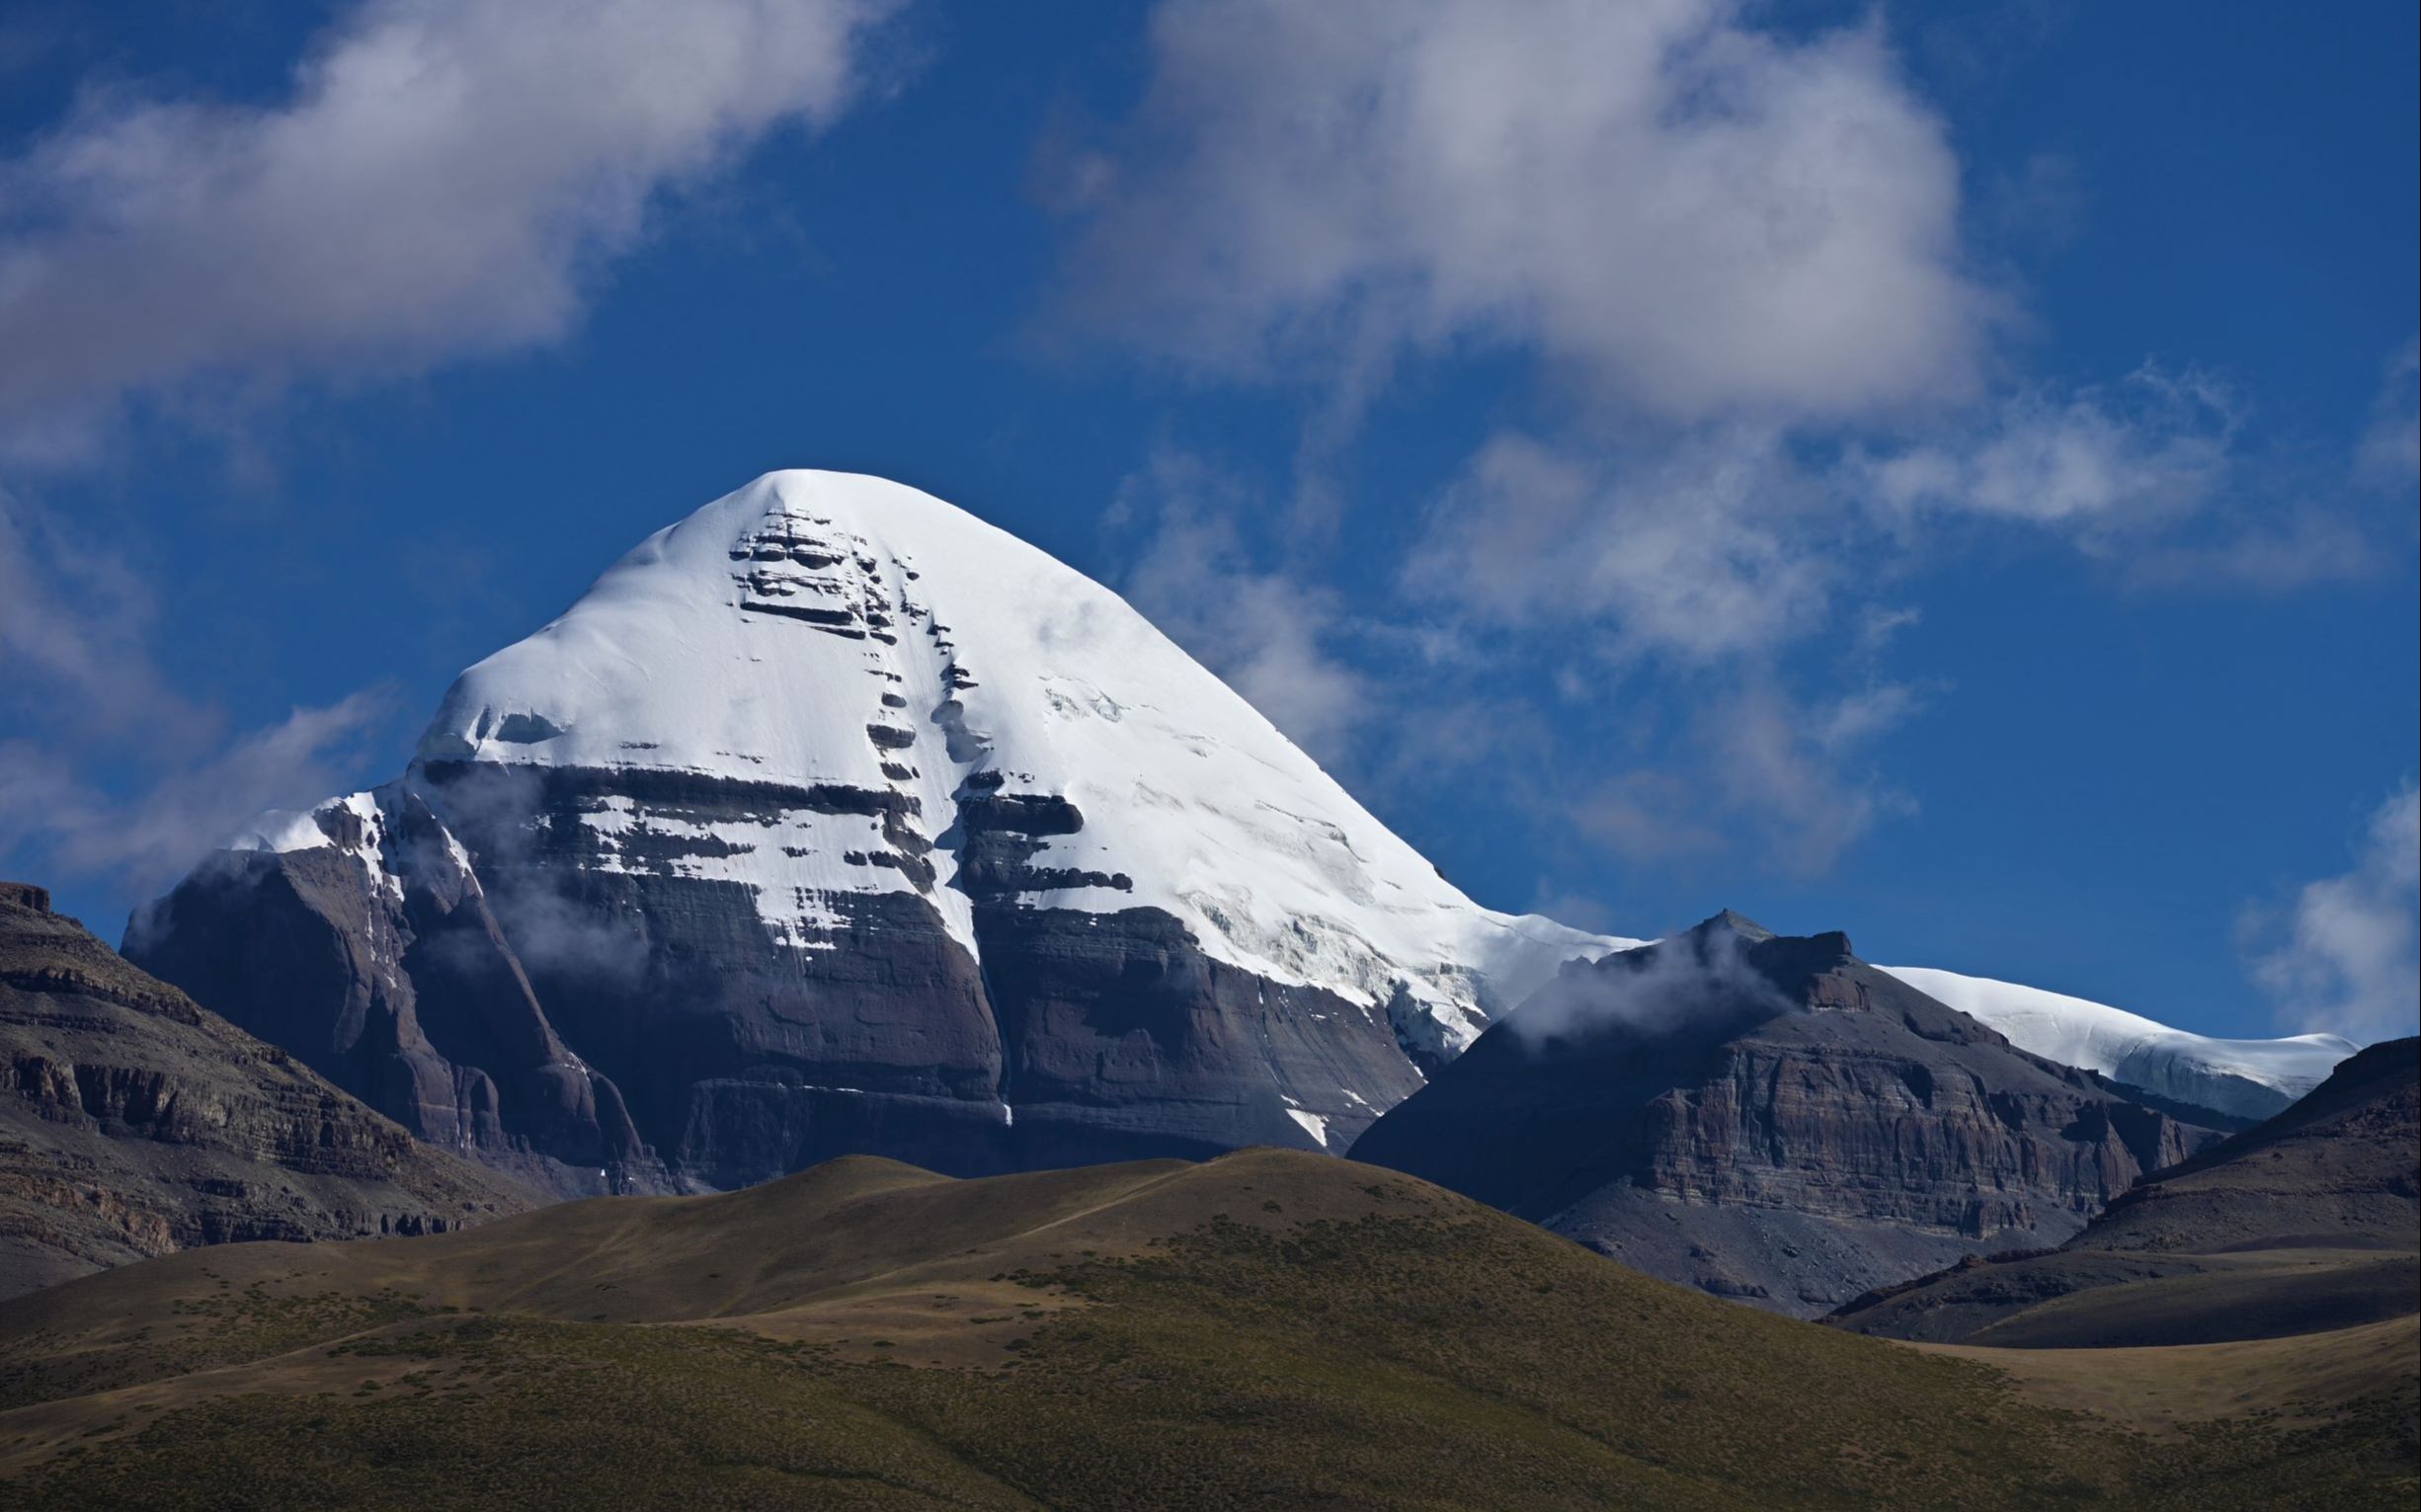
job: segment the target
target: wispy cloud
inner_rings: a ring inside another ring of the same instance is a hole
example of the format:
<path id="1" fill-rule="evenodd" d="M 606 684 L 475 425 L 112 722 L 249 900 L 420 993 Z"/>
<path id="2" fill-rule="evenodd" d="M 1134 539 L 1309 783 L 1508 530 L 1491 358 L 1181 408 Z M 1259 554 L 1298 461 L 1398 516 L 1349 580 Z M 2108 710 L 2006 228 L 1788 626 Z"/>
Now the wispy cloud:
<path id="1" fill-rule="evenodd" d="M 0 857 L 12 869 L 46 878 L 102 879 L 138 898 L 158 892 L 266 809 L 305 807 L 343 789 L 363 759 L 364 739 L 392 713 L 390 694 L 373 688 L 327 706 L 295 709 L 283 720 L 216 744 L 171 754 L 167 770 L 129 794 L 112 793 L 84 779 L 60 750 L 20 740 L 0 743 Z"/>
<path id="2" fill-rule="evenodd" d="M 2248 936 L 2256 943 L 2251 965 L 2258 981 L 2277 1000 L 2283 1018 L 2297 1029 L 2333 1031 L 2365 1043 L 2414 1032 L 2421 1023 L 2421 938 L 2417 938 L 2416 913 L 2421 910 L 2421 801 L 2409 781 L 2370 816 L 2353 867 L 2343 874 L 2305 884 L 2284 911 L 2253 910 L 2246 920 Z"/>
<path id="3" fill-rule="evenodd" d="M 2388 365 L 2358 449 L 2357 466 L 2362 476 L 2381 485 L 2410 487 L 2421 474 L 2421 341 L 2409 340 Z"/>
<path id="4" fill-rule="evenodd" d="M 0 743 L 0 868 L 49 880 L 98 880 L 137 894 L 160 887 L 264 809 L 315 803 L 352 776 L 365 742 L 393 712 L 384 690 L 362 690 L 325 707 L 298 708 L 274 725 L 230 734 L 222 711 L 191 694 L 162 668 L 154 651 L 155 607 L 143 582 L 120 561 L 117 542 L 81 535 L 0 492 L 0 712 L 12 734 Z M 91 774 L 106 768 L 124 780 L 105 785 Z"/>
<path id="5" fill-rule="evenodd" d="M 1764 648 L 1807 634 L 1827 614 L 1834 564 L 1807 541 L 1823 502 L 1772 431 L 1735 427 L 1664 448 L 1637 447 L 1619 453 L 1551 444 L 1521 434 L 1499 434 L 1485 444 L 1446 492 L 1405 574 L 1411 591 L 1493 622 L 1528 626 L 1603 625 L 1618 654 L 1664 655 L 1693 663 Z"/>
<path id="6" fill-rule="evenodd" d="M 1644 866 L 1695 865 L 1752 848 L 1766 871 L 1789 877 L 1822 876 L 1881 823 L 1915 812 L 1915 801 L 1878 770 L 1878 746 L 1923 705 L 1921 688 L 1887 682 L 1828 697 L 1798 698 L 1752 669 L 1736 684 L 1698 695 L 1683 727 L 1656 760 L 1541 785 L 1537 800 L 1559 824 L 1622 860 Z"/>
<path id="7" fill-rule="evenodd" d="M 862 41 L 891 0 L 698 0 L 671 9 L 641 0 L 366 0 L 318 37 L 282 102 L 257 108 L 103 91 L 0 169 L 0 438 L 39 451 L 92 431 L 123 397 L 202 378 L 267 384 L 309 373 L 401 370 L 554 339 L 570 328 L 602 264 L 639 238 L 658 195 L 712 174 L 773 128 L 828 124 L 866 89 Z"/>
<path id="8" fill-rule="evenodd" d="M 576 324 L 606 264 L 642 239 L 665 196 L 709 181 L 771 131 L 825 126 L 873 89 L 868 39 L 896 0 L 697 0 L 674 9 L 637 0 L 363 0 L 317 36 L 278 101 L 240 106 L 119 88 L 93 91 L 0 170 L 0 453 L 20 467 L 75 465 L 137 404 L 189 418 L 306 379 L 387 375 L 555 340 Z M 0 751 L 0 856 L 12 867 L 141 891 L 156 888 L 263 808 L 307 804 L 346 784 L 392 706 L 374 689 L 234 734 L 211 701 L 165 673 L 153 652 L 155 597 L 115 541 L 90 539 L 20 497 L 0 492 L 0 704 L 13 736 Z"/>
<path id="9" fill-rule="evenodd" d="M 1271 0 L 1165 0 L 1148 33 L 1152 80 L 1123 120 L 1055 137 L 1056 203 L 1076 221 L 1062 312 L 1084 331 L 1221 382 L 1299 384 L 1315 395 L 1305 452 L 1328 458 L 1403 364 L 1492 348 L 1531 358 L 1549 398 L 1548 422 L 1499 423 L 1439 491 L 1405 550 L 1398 607 L 1462 660 L 1420 682 L 1421 712 L 1337 695 L 1372 636 L 1334 634 L 1345 612 L 1295 580 L 1158 572 L 1151 603 L 1225 672 L 1249 666 L 1264 640 L 1322 713 L 1387 721 L 1398 749 L 1485 704 L 1493 729 L 1511 718 L 1474 664 L 1492 659 L 1508 685 L 1527 668 L 1561 666 L 1563 697 L 1661 705 L 1665 735 L 1601 761 L 1586 784 L 1540 784 L 1579 831 L 1625 856 L 1671 857 L 1753 842 L 1785 870 L 1818 870 L 1914 801 L 1885 776 L 1880 753 L 1926 697 L 1878 666 L 1900 584 L 1963 553 L 2058 541 L 2119 588 L 2286 591 L 2380 570 L 2380 521 L 2255 437 L 2249 405 L 2218 374 L 2151 361 L 2106 383 L 2024 381 L 2000 338 L 2023 314 L 1965 238 L 2073 235 L 2090 198 L 2074 162 L 2042 154 L 1964 204 L 1961 162 L 1875 17 L 1848 26 L 1780 28 L 1732 0 L 1530 6 L 1516 23 L 1479 0 L 1286 6 Z M 2409 451 L 2409 358 L 2394 373 L 2363 451 L 2374 473 Z M 1171 559 L 1220 560 L 1203 514 L 1170 534 Z M 1180 579 L 1205 590 L 1192 604 L 1167 588 Z M 1258 624 L 1232 642 L 1215 621 Z"/>
<path id="10" fill-rule="evenodd" d="M 2016 394 L 1920 442 L 1878 455 L 1859 450 L 1845 469 L 1853 497 L 1896 517 L 1965 513 L 2070 530 L 2087 542 L 2176 519 L 2206 505 L 2227 481 L 2237 421 L 2235 402 L 2223 386 L 2200 374 L 2173 375 L 2146 365 L 2113 386 L 2064 392 L 2033 390 Z"/>
<path id="11" fill-rule="evenodd" d="M 1235 523 L 1251 510 L 1242 485 L 1191 454 L 1164 447 L 1123 485 L 1112 512 L 1117 518 L 1150 523 L 1149 542 L 1121 584 L 1130 601 L 1319 760 L 1338 763 L 1370 712 L 1370 682 L 1332 646 L 1341 629 L 1342 612 L 1334 591 L 1251 563 Z"/>
<path id="12" fill-rule="evenodd" d="M 217 733 L 215 717 L 171 683 L 155 665 L 146 648 L 157 606 L 146 583 L 128 567 L 116 542 L 79 536 L 64 528 L 49 513 L 31 507 L 0 486 L 0 709 L 22 730 L 50 725 L 73 737 L 121 738 L 141 730 L 147 740 L 171 745 L 209 739 Z"/>

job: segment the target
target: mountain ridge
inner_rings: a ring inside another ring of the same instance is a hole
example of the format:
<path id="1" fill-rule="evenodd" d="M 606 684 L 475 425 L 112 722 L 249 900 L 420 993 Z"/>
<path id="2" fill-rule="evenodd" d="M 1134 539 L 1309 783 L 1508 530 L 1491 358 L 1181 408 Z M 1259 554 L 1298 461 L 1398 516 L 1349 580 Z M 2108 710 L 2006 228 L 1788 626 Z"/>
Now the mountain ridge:
<path id="1" fill-rule="evenodd" d="M 323 1239 L 443 1230 L 529 1208 L 535 1196 L 488 1170 L 413 1141 L 404 1130 L 309 1072 L 284 1051 L 246 1034 L 176 990 L 132 968 L 73 919 L 51 912 L 47 892 L 32 884 L 0 883 L 0 1296 L 20 1294 L 87 1272 L 183 1249 L 249 1239 Z"/>
<path id="2" fill-rule="evenodd" d="M 2367 1047 L 2286 1112 L 2153 1173 L 2114 1199 L 2085 1228 L 2053 1250 L 1977 1259 L 1856 1299 L 1826 1320 L 1855 1332 L 1935 1342 L 1974 1342 L 2027 1348 L 2098 1348 L 2226 1342 L 2360 1325 L 2412 1313 L 2421 1269 L 2421 1040 L 2407 1038 Z"/>
<path id="3" fill-rule="evenodd" d="M 1885 1281 L 1923 1273 L 1961 1254 L 2060 1241 L 2144 1171 L 2168 1165 L 2218 1135 L 2141 1104 L 2098 1074 L 2053 1064 L 1858 959 L 1845 933 L 1783 937 L 1728 913 L 1657 944 L 1568 969 L 1360 1138 L 1351 1157 L 1429 1179 L 1531 1220 L 1657 1276 L 1796 1315 L 1816 1316 Z"/>

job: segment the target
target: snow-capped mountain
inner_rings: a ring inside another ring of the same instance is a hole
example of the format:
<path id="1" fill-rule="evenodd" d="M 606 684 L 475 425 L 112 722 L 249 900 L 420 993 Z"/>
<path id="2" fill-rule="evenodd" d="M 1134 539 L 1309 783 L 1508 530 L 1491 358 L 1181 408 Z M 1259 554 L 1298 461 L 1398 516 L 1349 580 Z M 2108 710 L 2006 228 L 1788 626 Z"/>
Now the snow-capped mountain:
<path id="1" fill-rule="evenodd" d="M 1569 962 L 1639 944 L 1477 907 L 1250 706 L 1111 593 L 1033 547 L 929 495 L 873 477 L 794 470 L 765 476 L 639 544 L 556 621 L 462 674 L 396 781 L 262 822 L 133 922 L 126 954 L 406 1124 L 563 1190 L 743 1185 L 845 1152 L 879 1153 L 961 1173 L 1269 1144 L 1338 1150 Z M 2034 1051 L 2179 1098 L 2256 1117 L 2324 1074 L 2343 1042 L 2214 1043 L 2076 999 L 1938 973 L 1898 974 Z"/>
<path id="2" fill-rule="evenodd" d="M 1535 917 L 1515 918 L 1477 908 L 1264 719 L 1117 597 L 1035 548 L 931 496 L 879 478 L 794 470 L 765 477 L 641 544 L 553 625 L 468 670 L 451 689 L 419 748 L 423 763 L 667 771 L 881 796 L 878 816 L 821 804 L 720 826 L 656 815 L 650 833 L 698 842 L 681 872 L 745 885 L 772 936 L 802 945 L 840 921 L 829 899 L 882 891 L 928 898 L 952 939 L 980 957 L 974 900 L 1009 893 L 1033 910 L 1162 909 L 1182 922 L 1208 955 L 1265 978 L 1382 1003 L 1416 1053 L 1450 1056 L 1478 1035 L 1493 1002 L 1518 1000 L 1569 956 L 1614 943 Z M 583 815 L 608 871 L 630 864 L 640 801 L 618 797 Z M 951 831 L 1018 836 L 1015 844 L 951 844 Z"/>
<path id="3" fill-rule="evenodd" d="M 419 1131 L 553 1162 L 560 1184 L 740 1184 L 853 1149 L 968 1171 L 1270 1143 L 1336 1149 L 1568 961 L 1634 944 L 1478 908 L 1257 713 L 1104 587 L 934 497 L 873 477 L 792 470 L 766 476 L 641 543 L 558 620 L 461 675 L 399 782 L 265 823 L 137 921 L 128 950 L 229 1014 L 275 1035 Z"/>
<path id="4" fill-rule="evenodd" d="M 2337 1064 L 2359 1048 L 2336 1035 L 2311 1034 L 2269 1040 L 2217 1039 L 2179 1030 L 2117 1007 L 2034 988 L 1929 968 L 1880 967 L 1884 971 L 1999 1031 L 2026 1051 L 2177 1100 L 2255 1120 L 2269 1117 L 2322 1082 Z"/>

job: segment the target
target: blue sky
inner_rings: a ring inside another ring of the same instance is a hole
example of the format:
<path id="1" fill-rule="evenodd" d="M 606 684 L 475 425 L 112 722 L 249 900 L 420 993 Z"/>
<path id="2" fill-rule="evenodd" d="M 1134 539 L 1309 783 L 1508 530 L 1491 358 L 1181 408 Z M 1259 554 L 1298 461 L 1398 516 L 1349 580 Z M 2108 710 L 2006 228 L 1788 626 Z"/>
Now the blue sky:
<path id="1" fill-rule="evenodd" d="M 1847 928 L 1865 954 L 2071 990 L 2208 1032 L 2410 1032 L 2414 1013 L 2415 514 L 2416 20 L 2411 5 L 1395 6 L 693 4 L 670 37 L 656 9 L 600 3 L 128 7 L 10 3 L 0 33 L 0 870 L 46 880 L 106 933 L 243 809 L 392 776 L 454 671 L 542 623 L 640 536 L 771 466 L 882 471 L 961 503 L 1129 594 L 1482 902 L 1646 934 L 1733 906 L 1786 929 Z"/>

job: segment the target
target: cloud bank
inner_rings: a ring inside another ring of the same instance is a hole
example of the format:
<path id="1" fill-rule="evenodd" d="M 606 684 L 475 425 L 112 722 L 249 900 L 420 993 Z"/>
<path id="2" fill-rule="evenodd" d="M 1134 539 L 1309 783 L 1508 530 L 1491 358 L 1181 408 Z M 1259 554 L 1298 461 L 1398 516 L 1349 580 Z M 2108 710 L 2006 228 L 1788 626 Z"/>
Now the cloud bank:
<path id="1" fill-rule="evenodd" d="M 2253 919 L 2256 935 L 2284 936 L 2254 958 L 2255 976 L 2279 1002 L 2283 1018 L 2299 1030 L 2338 1032 L 2361 1043 L 2414 1033 L 2421 1024 L 2421 938 L 2417 938 L 2416 913 L 2421 910 L 2421 800 L 2410 782 L 2370 815 L 2355 866 L 2346 873 L 2304 885 L 2282 919 Z"/>
<path id="2" fill-rule="evenodd" d="M 2000 206 L 1969 207 L 1946 122 L 1919 95 L 1879 21 L 1798 27 L 1732 0 L 1529 5 L 1515 24 L 1483 0 L 1346 0 L 1309 8 L 1262 0 L 1165 0 L 1146 37 L 1153 73 L 1137 106 L 1079 147 L 1056 143 L 1057 203 L 1075 219 L 1062 311 L 1078 329 L 1212 381 L 1311 389 L 1304 453 L 1325 460 L 1406 364 L 1500 352 L 1531 359 L 1551 402 L 1530 422 L 1497 421 L 1417 514 L 1396 584 L 1426 634 L 1505 667 L 1566 665 L 1570 687 L 1699 704 L 1673 720 L 1681 749 L 1610 770 L 1566 816 L 1628 856 L 1671 856 L 1742 830 L 1795 872 L 1819 869 L 1909 802 L 1868 769 L 1864 749 L 1922 702 L 1842 635 L 1901 578 L 1956 552 L 2026 537 L 2064 542 L 2116 586 L 2293 589 L 2380 570 L 2378 525 L 2248 448 L 2249 407 L 2214 374 L 2149 361 L 2108 382 L 2023 381 L 2002 338 L 2024 315 L 1963 239 L 2083 199 L 2064 161 L 2038 159 Z M 1389 699 L 1340 697 L 1353 666 L 1325 632 L 1344 611 L 1288 588 L 1316 531 L 1298 504 L 1290 575 L 1193 573 L 1194 600 L 1165 591 L 1180 574 L 1145 574 L 1146 606 L 1290 730 L 1328 752 L 1355 745 L 1354 721 L 1391 717 Z M 2362 450 L 2367 474 L 2395 469 L 2409 435 L 2409 361 L 2391 373 Z M 1210 559 L 1198 522 L 1164 555 Z M 1809 648 L 1830 641 L 1839 665 L 1812 672 Z"/>
<path id="3" fill-rule="evenodd" d="M 1844 418 L 1969 392 L 1997 300 L 1963 272 L 1958 234 L 1959 169 L 1941 120 L 1906 88 L 1877 27 L 1846 27 L 1789 40 L 1747 28 L 1730 0 L 1663 0 L 1626 6 L 1560 0 L 1522 8 L 1518 26 L 1487 0 L 1347 0 L 1308 7 L 1271 0 L 1171 0 L 1153 15 L 1151 86 L 1132 119 L 1063 175 L 1086 220 L 1072 283 L 1079 313 L 1183 362 L 1233 372 L 1382 365 L 1397 355 L 1478 341 L 1535 348 L 1613 401 L 1680 422 L 1737 413 Z"/>
<path id="4" fill-rule="evenodd" d="M 639 0 L 371 0 L 334 22 L 295 70 L 288 99 L 266 107 L 98 94 L 0 171 L 0 351 L 40 357 L 0 363 L 0 422 L 36 431 L 88 425 L 123 395 L 205 376 L 269 381 L 321 370 L 411 370 L 444 358 L 508 350 L 560 337 L 578 317 L 600 265 L 637 241 L 657 196 L 715 172 L 774 128 L 826 126 L 865 91 L 864 39 L 892 0 L 694 0 L 673 9 Z"/>

